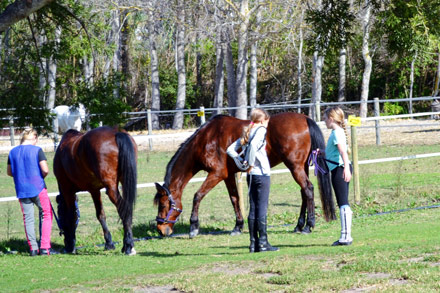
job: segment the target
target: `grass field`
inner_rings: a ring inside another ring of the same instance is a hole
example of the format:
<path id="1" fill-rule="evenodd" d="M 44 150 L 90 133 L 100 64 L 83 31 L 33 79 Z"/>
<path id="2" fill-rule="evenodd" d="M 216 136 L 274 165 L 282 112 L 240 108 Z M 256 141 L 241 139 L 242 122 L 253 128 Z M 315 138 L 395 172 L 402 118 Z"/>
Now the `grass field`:
<path id="1" fill-rule="evenodd" d="M 137 257 L 126 257 L 120 253 L 121 243 L 115 251 L 104 251 L 99 244 L 103 243 L 101 227 L 96 219 L 91 197 L 87 194 L 79 197 L 81 216 L 78 232 L 78 254 L 31 258 L 27 254 L 20 209 L 17 202 L 0 203 L 0 251 L 17 250 L 18 254 L 4 254 L 0 256 L 0 288 L 4 291 L 52 290 L 57 291 L 72 290 L 77 291 L 100 290 L 108 291 L 139 290 L 162 292 L 174 289 L 186 291 L 327 291 L 359 290 L 386 291 L 438 291 L 440 287 L 440 209 L 427 209 L 371 216 L 376 213 L 408 208 L 440 204 L 440 158 L 431 158 L 361 166 L 361 205 L 353 205 L 354 215 L 353 229 L 354 245 L 336 248 L 328 246 L 339 237 L 339 221 L 325 223 L 321 217 L 320 203 L 317 197 L 317 225 L 312 235 L 292 234 L 298 216 L 300 201 L 299 188 L 288 173 L 273 175 L 269 211 L 269 238 L 272 244 L 281 247 L 280 252 L 248 254 L 248 233 L 233 238 L 227 234 L 235 222 L 232 207 L 223 183 L 210 192 L 202 202 L 199 216 L 203 235 L 191 240 L 187 236 L 193 195 L 201 183 L 189 184 L 184 192 L 183 213 L 176 228 L 176 237 L 160 239 L 152 226 L 157 211 L 152 202 L 155 191 L 151 188 L 139 189 L 134 219 L 134 236 L 138 238 L 154 237 L 150 240 L 136 242 Z M 166 164 L 174 153 L 140 152 L 138 161 L 139 183 L 162 181 Z M 416 146 L 360 147 L 359 160 L 405 155 L 439 152 L 439 146 Z M 0 155 L 0 196 L 11 196 L 15 194 L 11 177 L 6 176 L 6 155 Z M 113 232 L 114 240 L 120 242 L 122 238 L 121 226 L 114 207 L 105 197 L 105 206 L 109 226 Z M 55 248 L 61 248 L 63 242 L 54 223 L 53 240 Z M 56 192 L 56 182 L 52 173 L 46 180 L 50 192 Z M 50 167 L 54 154 L 47 153 Z M 317 187 L 315 176 L 310 177 Z"/>

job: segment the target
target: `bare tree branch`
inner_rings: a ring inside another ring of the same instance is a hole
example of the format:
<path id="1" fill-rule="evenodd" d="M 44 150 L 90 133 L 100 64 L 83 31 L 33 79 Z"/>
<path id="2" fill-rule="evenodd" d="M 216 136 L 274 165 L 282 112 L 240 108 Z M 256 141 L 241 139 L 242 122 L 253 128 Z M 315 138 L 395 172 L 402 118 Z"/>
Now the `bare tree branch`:
<path id="1" fill-rule="evenodd" d="M 7 28 L 19 21 L 27 17 L 34 12 L 51 3 L 56 0 L 16 0 L 15 2 L 7 6 L 5 10 L 0 14 L 0 33 L 4 32 Z"/>

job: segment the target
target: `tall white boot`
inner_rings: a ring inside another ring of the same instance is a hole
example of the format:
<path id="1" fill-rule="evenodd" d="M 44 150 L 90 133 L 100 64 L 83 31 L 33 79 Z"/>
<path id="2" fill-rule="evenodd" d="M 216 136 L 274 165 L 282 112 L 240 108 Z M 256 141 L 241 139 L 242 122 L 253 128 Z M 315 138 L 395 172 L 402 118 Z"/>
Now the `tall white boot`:
<path id="1" fill-rule="evenodd" d="M 345 205 L 341 207 L 340 208 L 341 232 L 341 234 L 340 239 L 332 244 L 333 246 L 344 245 L 351 245 L 353 240 L 351 236 L 352 214 L 353 214 L 351 209 L 349 205 Z"/>

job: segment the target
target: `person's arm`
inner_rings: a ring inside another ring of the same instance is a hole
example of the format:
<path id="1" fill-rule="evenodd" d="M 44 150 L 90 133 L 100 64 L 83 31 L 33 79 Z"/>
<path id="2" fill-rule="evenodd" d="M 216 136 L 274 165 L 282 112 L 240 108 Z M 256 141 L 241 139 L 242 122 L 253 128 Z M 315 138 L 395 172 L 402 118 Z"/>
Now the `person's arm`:
<path id="1" fill-rule="evenodd" d="M 44 178 L 49 174 L 49 170 L 48 165 L 46 160 L 43 160 L 39 162 L 39 164 L 42 176 Z"/>
<path id="2" fill-rule="evenodd" d="M 344 181 L 348 182 L 350 181 L 352 176 L 350 168 L 350 164 L 347 151 L 344 148 L 341 144 L 336 145 L 344 163 L 344 171 L 343 175 Z"/>
<path id="3" fill-rule="evenodd" d="M 12 177 L 13 177 L 11 165 L 9 163 L 7 166 L 7 175 L 11 176 Z"/>
<path id="4" fill-rule="evenodd" d="M 241 145 L 240 143 L 240 139 L 238 139 L 230 145 L 227 149 L 227 151 L 226 151 L 229 156 L 233 158 L 237 157 L 239 154 L 238 155 L 237 151 Z"/>

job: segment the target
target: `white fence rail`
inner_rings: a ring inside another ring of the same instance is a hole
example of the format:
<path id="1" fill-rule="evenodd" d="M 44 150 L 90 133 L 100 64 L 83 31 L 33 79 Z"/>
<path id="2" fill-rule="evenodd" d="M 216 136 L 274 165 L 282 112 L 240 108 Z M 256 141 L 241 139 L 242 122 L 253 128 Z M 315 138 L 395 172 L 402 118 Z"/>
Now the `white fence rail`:
<path id="1" fill-rule="evenodd" d="M 440 156 L 440 153 L 429 153 L 427 154 L 422 154 L 412 155 L 397 157 L 393 157 L 377 159 L 359 161 L 359 165 L 367 164 L 371 164 L 387 162 L 396 161 L 400 161 L 412 159 L 419 159 L 424 158 L 435 157 Z M 137 185 L 137 189 L 154 187 L 156 183 L 142 183 Z M 18 199 L 14 196 L 12 197 L 4 197 L 0 198 L 0 202 L 6 202 L 15 201 Z M 271 173 L 276 174 L 288 173 L 291 171 L 287 169 L 281 169 L 279 170 L 272 170 Z M 190 180 L 189 183 L 203 182 L 207 177 L 198 177 Z M 49 193 L 49 197 L 54 197 L 58 195 L 58 191 Z M 76 194 L 84 194 L 89 192 L 79 192 Z M 310 169 L 313 170 L 315 166 L 311 166 Z M 163 182 L 159 182 L 157 183 L 163 184 Z M 244 172 L 242 176 L 246 175 Z"/>

